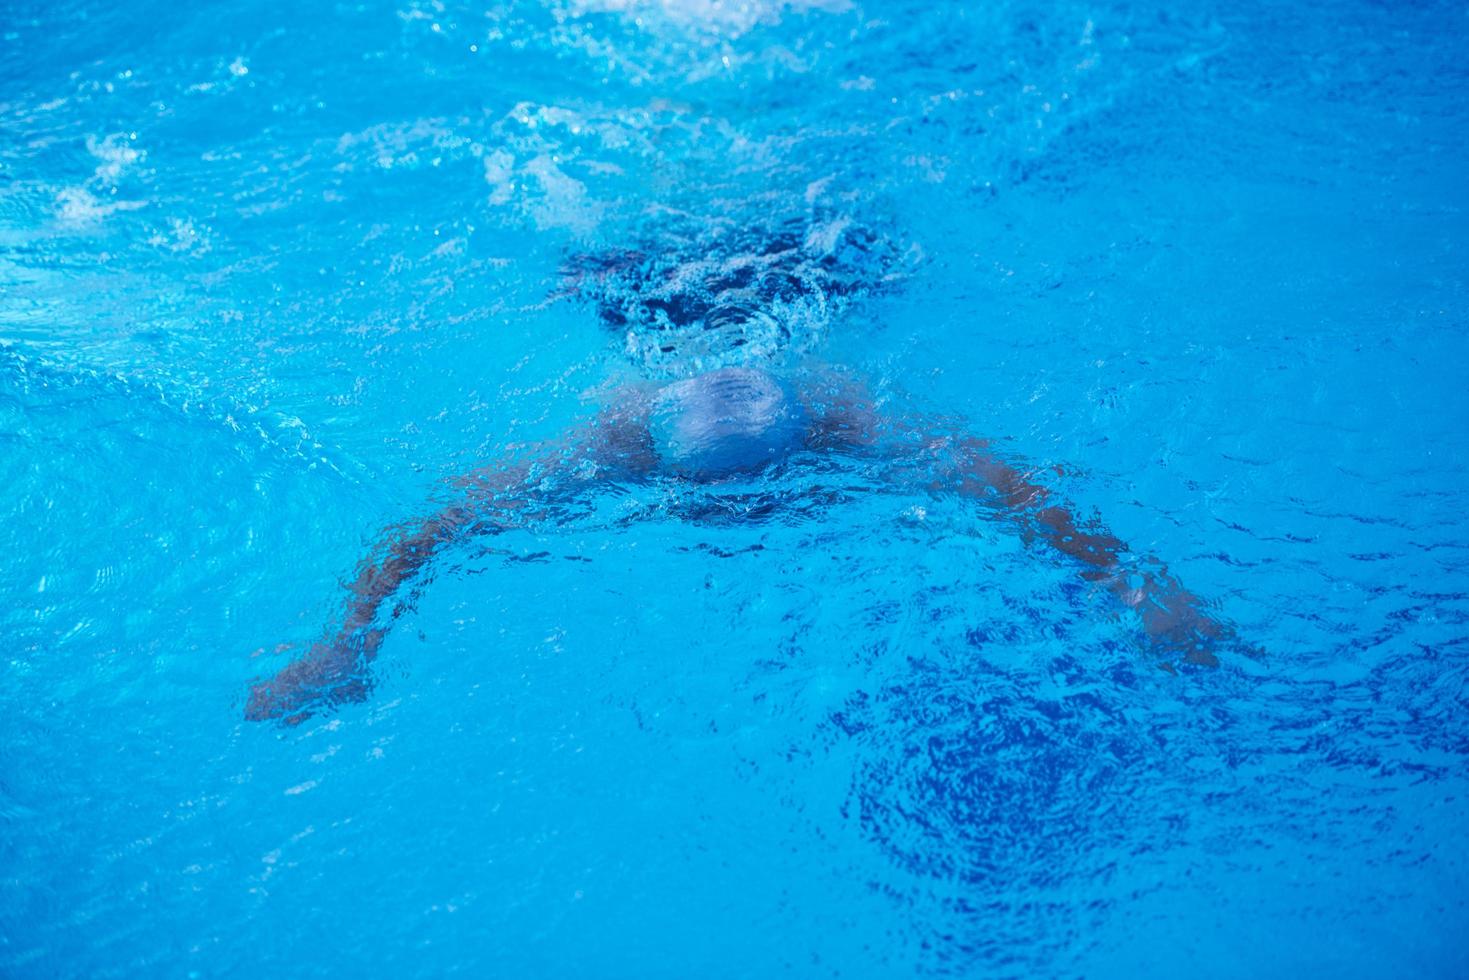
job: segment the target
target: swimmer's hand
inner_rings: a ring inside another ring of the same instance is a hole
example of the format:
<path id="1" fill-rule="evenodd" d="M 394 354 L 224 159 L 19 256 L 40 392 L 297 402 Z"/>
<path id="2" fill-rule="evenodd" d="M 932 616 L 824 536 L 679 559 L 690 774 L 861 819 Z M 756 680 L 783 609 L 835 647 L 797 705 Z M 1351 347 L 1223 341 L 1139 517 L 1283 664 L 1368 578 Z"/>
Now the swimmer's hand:
<path id="1" fill-rule="evenodd" d="M 1115 590 L 1123 602 L 1138 613 L 1144 629 L 1158 654 L 1177 658 L 1184 663 L 1198 666 L 1218 667 L 1218 660 L 1214 651 L 1219 644 L 1232 638 L 1232 630 L 1208 614 L 1199 598 L 1181 587 L 1175 579 L 1165 573 L 1161 575 L 1145 575 L 1140 586 L 1135 588 L 1120 582 Z M 1173 663 L 1164 663 L 1164 669 L 1173 669 Z"/>
<path id="2" fill-rule="evenodd" d="M 271 679 L 253 684 L 245 712 L 246 721 L 278 720 L 292 726 L 302 723 L 314 713 L 340 704 L 365 701 L 370 692 L 370 681 L 365 665 L 381 642 L 384 634 L 377 630 L 360 630 L 340 635 L 330 642 L 315 644 L 306 656 L 287 665 Z"/>

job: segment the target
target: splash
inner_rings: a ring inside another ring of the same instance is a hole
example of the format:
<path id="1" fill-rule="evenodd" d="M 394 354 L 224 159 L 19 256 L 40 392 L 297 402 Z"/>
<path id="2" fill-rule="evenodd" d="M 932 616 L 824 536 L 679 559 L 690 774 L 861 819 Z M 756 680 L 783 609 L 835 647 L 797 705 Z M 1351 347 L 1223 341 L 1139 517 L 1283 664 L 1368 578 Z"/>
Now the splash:
<path id="1" fill-rule="evenodd" d="M 769 360 L 785 354 L 809 352 L 825 335 L 834 316 L 856 298 L 880 289 L 903 274 L 912 255 L 873 228 L 840 214 L 796 217 L 763 225 L 735 226 L 718 222 L 686 233 L 672 228 L 636 247 L 570 257 L 562 268 L 566 293 L 595 304 L 601 323 L 622 336 L 625 352 L 637 364 L 664 376 L 684 376 L 725 366 Z"/>

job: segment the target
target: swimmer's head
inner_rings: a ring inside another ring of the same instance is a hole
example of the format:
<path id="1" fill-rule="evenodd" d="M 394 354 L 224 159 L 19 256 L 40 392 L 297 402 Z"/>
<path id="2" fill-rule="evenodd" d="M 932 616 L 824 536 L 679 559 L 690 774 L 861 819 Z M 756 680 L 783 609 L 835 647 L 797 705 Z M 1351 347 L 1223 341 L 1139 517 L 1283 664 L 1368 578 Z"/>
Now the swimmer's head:
<path id="1" fill-rule="evenodd" d="M 661 462 L 669 472 L 694 480 L 715 480 L 760 469 L 782 458 L 803 445 L 808 426 L 806 410 L 787 385 L 761 369 L 730 366 L 668 385 L 655 398 L 648 426 Z"/>

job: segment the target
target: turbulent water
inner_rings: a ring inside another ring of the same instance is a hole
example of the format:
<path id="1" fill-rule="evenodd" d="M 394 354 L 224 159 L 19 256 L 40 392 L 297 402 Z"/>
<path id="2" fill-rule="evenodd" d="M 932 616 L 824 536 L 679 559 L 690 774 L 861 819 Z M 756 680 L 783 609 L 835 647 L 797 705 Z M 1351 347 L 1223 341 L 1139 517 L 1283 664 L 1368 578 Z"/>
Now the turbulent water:
<path id="1" fill-rule="evenodd" d="M 536 4 L 61 3 L 0 6 L 0 932 L 0 975 L 49 976 L 1173 976 L 1460 976 L 1465 970 L 1469 764 L 1469 462 L 1463 364 L 1469 352 L 1469 79 L 1460 50 L 1469 15 L 1459 4 L 983 4 L 569 0 Z M 1135 616 L 1011 522 L 882 458 L 810 452 L 775 470 L 702 487 L 674 478 L 618 481 L 440 553 L 402 594 L 370 675 L 372 695 L 292 726 L 244 721 L 250 683 L 291 663 L 339 622 L 360 560 L 456 495 L 456 475 L 524 463 L 631 387 L 664 384 L 734 364 L 799 378 L 834 371 L 924 442 L 971 432 L 1175 575 L 1233 632 L 1214 669 L 1166 669 Z"/>

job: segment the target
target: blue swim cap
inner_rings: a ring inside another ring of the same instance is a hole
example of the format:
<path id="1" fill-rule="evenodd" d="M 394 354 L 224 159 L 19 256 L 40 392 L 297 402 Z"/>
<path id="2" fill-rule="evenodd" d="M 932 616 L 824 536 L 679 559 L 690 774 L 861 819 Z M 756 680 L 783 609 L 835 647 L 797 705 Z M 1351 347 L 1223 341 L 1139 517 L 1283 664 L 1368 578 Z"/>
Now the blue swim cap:
<path id="1" fill-rule="evenodd" d="M 654 446 L 664 466 L 674 474 L 697 480 L 712 480 L 743 472 L 751 472 L 778 460 L 803 445 L 808 425 L 807 413 L 788 385 L 763 370 L 730 366 L 668 385 L 656 396 L 648 425 Z"/>

